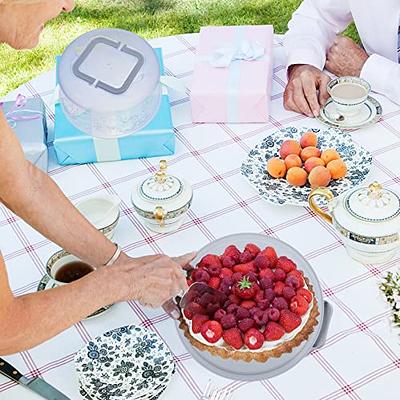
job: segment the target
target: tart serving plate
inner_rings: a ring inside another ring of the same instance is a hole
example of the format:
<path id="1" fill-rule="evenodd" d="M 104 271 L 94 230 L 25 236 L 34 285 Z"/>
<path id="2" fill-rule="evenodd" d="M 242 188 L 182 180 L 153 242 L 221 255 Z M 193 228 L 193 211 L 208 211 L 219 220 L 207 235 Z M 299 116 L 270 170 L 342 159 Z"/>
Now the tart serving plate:
<path id="1" fill-rule="evenodd" d="M 223 237 L 207 245 L 199 251 L 192 265 L 197 265 L 205 254 L 222 254 L 225 248 L 231 245 L 235 245 L 240 249 L 250 242 L 262 248 L 269 246 L 274 247 L 278 255 L 284 255 L 293 260 L 297 265 L 299 270 L 302 270 L 312 286 L 319 313 L 318 322 L 308 339 L 302 342 L 289 353 L 285 353 L 276 358 L 270 358 L 265 362 L 234 360 L 230 358 L 226 359 L 213 355 L 207 351 L 202 351 L 193 346 L 185 335 L 184 331 L 177 326 L 178 333 L 185 347 L 192 357 L 204 367 L 217 374 L 230 379 L 250 381 L 267 379 L 285 372 L 294 366 L 310 353 L 313 348 L 322 347 L 325 341 L 332 313 L 332 306 L 323 300 L 321 287 L 314 271 L 310 265 L 300 253 L 292 247 L 281 240 L 261 234 L 253 233 L 244 233 Z"/>
<path id="2" fill-rule="evenodd" d="M 347 166 L 348 171 L 346 177 L 331 182 L 328 187 L 336 197 L 364 181 L 370 171 L 372 163 L 372 155 L 365 149 L 353 141 L 350 135 L 336 128 L 318 129 L 287 127 L 268 136 L 251 150 L 242 165 L 241 172 L 264 199 L 271 203 L 278 205 L 287 205 L 308 206 L 308 197 L 312 190 L 308 183 L 302 187 L 291 186 L 285 179 L 277 179 L 270 176 L 266 170 L 267 162 L 270 158 L 277 156 L 282 143 L 289 138 L 299 141 L 304 132 L 313 131 L 318 137 L 318 147 L 322 150 L 330 148 L 336 149 Z M 324 205 L 323 201 L 319 199 L 320 205 Z"/>

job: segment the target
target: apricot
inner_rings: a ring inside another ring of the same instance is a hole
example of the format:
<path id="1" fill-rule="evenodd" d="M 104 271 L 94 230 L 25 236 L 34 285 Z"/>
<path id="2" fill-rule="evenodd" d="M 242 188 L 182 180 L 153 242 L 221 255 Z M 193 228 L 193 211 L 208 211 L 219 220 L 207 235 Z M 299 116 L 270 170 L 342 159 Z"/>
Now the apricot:
<path id="1" fill-rule="evenodd" d="M 321 153 L 321 150 L 316 147 L 312 146 L 308 146 L 301 151 L 301 158 L 303 161 L 304 162 L 308 159 L 312 157 L 320 157 Z"/>
<path id="2" fill-rule="evenodd" d="M 291 154 L 287 156 L 284 161 L 287 169 L 288 170 L 293 167 L 302 167 L 302 161 L 298 155 L 294 154 Z"/>
<path id="3" fill-rule="evenodd" d="M 269 159 L 267 165 L 267 170 L 270 175 L 275 178 L 282 178 L 285 176 L 286 172 L 287 169 L 284 161 L 276 157 L 272 157 L 274 158 Z"/>
<path id="4" fill-rule="evenodd" d="M 286 178 L 289 184 L 290 184 L 294 186 L 303 186 L 306 184 L 308 176 L 307 172 L 303 169 L 299 167 L 291 167 L 287 172 Z"/>
<path id="5" fill-rule="evenodd" d="M 312 169 L 318 166 L 325 166 L 325 165 L 324 161 L 320 158 L 316 157 L 310 157 L 312 158 L 308 158 L 304 164 L 304 167 L 308 174 L 309 173 L 310 173 Z"/>
<path id="6" fill-rule="evenodd" d="M 330 161 L 327 165 L 327 169 L 331 172 L 332 179 L 339 179 L 345 177 L 347 172 L 347 167 L 345 163 L 342 159 L 336 159 L 338 160 L 334 160 Z"/>
<path id="7" fill-rule="evenodd" d="M 331 174 L 329 170 L 325 167 L 323 166 L 318 166 L 314 168 L 313 168 L 310 173 L 308 177 L 308 180 L 312 188 L 320 187 L 324 187 L 328 186 L 331 180 Z"/>
<path id="8" fill-rule="evenodd" d="M 334 149 L 327 149 L 323 151 L 321 155 L 321 159 L 325 162 L 326 166 L 330 161 L 335 160 L 340 158 L 340 156 L 338 152 Z"/>
<path id="9" fill-rule="evenodd" d="M 310 132 L 305 132 L 302 136 L 300 140 L 300 146 L 303 148 L 310 147 L 316 147 L 318 142 L 318 139 L 315 133 L 308 131 Z"/>
<path id="10" fill-rule="evenodd" d="M 288 155 L 293 154 L 300 155 L 301 151 L 301 149 L 300 145 L 297 141 L 293 140 L 285 140 L 282 144 L 279 152 L 282 159 L 284 160 Z"/>

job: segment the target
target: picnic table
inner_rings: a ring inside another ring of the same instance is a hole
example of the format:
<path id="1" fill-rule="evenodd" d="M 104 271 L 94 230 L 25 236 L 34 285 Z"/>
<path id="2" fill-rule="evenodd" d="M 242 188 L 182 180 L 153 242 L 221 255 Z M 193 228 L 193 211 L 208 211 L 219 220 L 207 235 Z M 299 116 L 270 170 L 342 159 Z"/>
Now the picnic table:
<path id="1" fill-rule="evenodd" d="M 324 127 L 317 121 L 283 109 L 282 98 L 286 80 L 285 57 L 281 36 L 275 36 L 274 63 L 270 121 L 266 124 L 192 124 L 188 93 L 172 96 L 171 103 L 177 145 L 176 154 L 168 159 L 171 173 L 186 178 L 194 187 L 194 202 L 180 231 L 163 235 L 150 232 L 140 222 L 130 202 L 130 195 L 135 183 L 155 172 L 160 160 L 155 158 L 73 166 L 58 166 L 51 149 L 49 174 L 72 202 L 96 194 L 106 193 L 119 196 L 121 200 L 121 219 L 114 239 L 131 256 L 159 253 L 178 255 L 200 248 L 214 239 L 233 233 L 248 232 L 264 233 L 285 241 L 300 251 L 311 264 L 320 280 L 325 298 L 333 305 L 334 312 L 325 346 L 313 352 L 285 374 L 266 380 L 255 382 L 232 381 L 213 374 L 194 361 L 180 341 L 175 324 L 161 309 L 147 309 L 132 301 L 115 305 L 103 315 L 79 323 L 38 347 L 7 357 L 8 361 L 29 377 L 40 376 L 73 399 L 80 399 L 74 365 L 74 354 L 89 340 L 106 331 L 128 324 L 139 324 L 157 332 L 172 350 L 176 364 L 176 373 L 162 399 L 199 399 L 209 379 L 219 388 L 229 387 L 234 393 L 234 399 L 275 400 L 393 399 L 399 397 L 400 338 L 390 325 L 390 311 L 378 288 L 383 275 L 399 267 L 400 257 L 381 265 L 360 264 L 349 257 L 335 230 L 306 207 L 272 205 L 263 200 L 240 173 L 240 166 L 250 149 L 269 134 L 283 127 Z M 0 247 L 7 266 L 11 287 L 16 296 L 35 291 L 45 271 L 46 260 L 59 249 L 3 206 L 0 206 Z M 395 191 L 400 192 L 400 106 L 375 93 L 383 108 L 383 117 L 376 125 L 350 133 L 354 140 L 373 154 L 373 167 L 366 183 L 376 180 Z M 190 83 L 198 34 L 191 34 L 153 39 L 150 44 L 163 50 L 166 73 Z M 49 128 L 53 129 L 55 72 L 51 70 L 39 76 L 8 95 L 4 100 L 13 100 L 18 93 L 44 98 Z M 0 398 L 5 400 L 40 399 L 36 395 L 0 375 Z"/>

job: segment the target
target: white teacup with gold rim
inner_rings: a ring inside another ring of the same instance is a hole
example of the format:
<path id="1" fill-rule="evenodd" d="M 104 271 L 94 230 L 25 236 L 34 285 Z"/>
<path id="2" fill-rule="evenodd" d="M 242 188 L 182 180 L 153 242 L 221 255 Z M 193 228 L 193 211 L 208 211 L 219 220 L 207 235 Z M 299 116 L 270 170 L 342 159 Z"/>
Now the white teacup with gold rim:
<path id="1" fill-rule="evenodd" d="M 394 191 L 384 188 L 379 183 L 375 182 L 367 187 L 356 188 L 343 194 L 342 196 L 335 198 L 330 190 L 325 188 L 316 188 L 309 194 L 309 204 L 316 213 L 333 225 L 340 234 L 343 242 L 350 256 L 358 261 L 365 263 L 385 263 L 395 256 L 400 247 L 400 196 Z M 315 197 L 323 197 L 328 200 L 328 212 L 324 212 L 315 201 Z"/>

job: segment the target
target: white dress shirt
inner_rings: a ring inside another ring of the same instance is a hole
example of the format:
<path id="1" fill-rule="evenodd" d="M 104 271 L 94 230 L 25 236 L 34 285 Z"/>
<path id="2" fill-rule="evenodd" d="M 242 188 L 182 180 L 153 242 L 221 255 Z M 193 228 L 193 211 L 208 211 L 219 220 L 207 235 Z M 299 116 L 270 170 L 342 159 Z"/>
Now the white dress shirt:
<path id="1" fill-rule="evenodd" d="M 354 20 L 365 50 L 370 56 L 364 65 L 360 76 L 368 81 L 374 91 L 385 95 L 392 100 L 400 104 L 400 68 L 398 54 L 398 38 L 400 14 L 400 0 L 304 0 L 289 22 L 289 30 L 286 34 L 284 43 L 287 54 L 287 65 L 300 64 L 310 64 L 322 70 L 325 64 L 327 52 L 333 43 L 337 34 L 341 32 Z"/>

